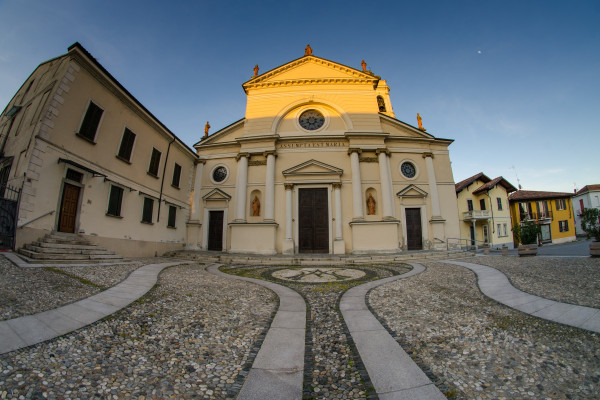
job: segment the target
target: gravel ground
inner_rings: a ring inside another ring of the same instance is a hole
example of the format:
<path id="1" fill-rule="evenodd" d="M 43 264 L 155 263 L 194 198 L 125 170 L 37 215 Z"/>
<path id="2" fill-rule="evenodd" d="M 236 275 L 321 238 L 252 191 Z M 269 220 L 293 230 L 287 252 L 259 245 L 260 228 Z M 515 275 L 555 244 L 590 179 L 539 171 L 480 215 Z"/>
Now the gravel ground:
<path id="1" fill-rule="evenodd" d="M 490 256 L 473 258 L 471 262 L 496 268 L 506 274 L 514 286 L 525 292 L 558 301 L 597 308 L 600 308 L 600 258 L 573 258 L 525 257 L 512 257 Z"/>
<path id="2" fill-rule="evenodd" d="M 115 399 L 119 398 L 154 399 L 175 398 L 179 399 L 198 398 L 213 399 L 234 398 L 247 371 L 277 307 L 276 295 L 264 288 L 253 284 L 218 277 L 206 272 L 201 265 L 168 268 L 159 277 L 159 284 L 144 297 L 125 309 L 95 324 L 51 341 L 0 356 L 0 398 L 53 399 Z"/>
<path id="3" fill-rule="evenodd" d="M 417 360 L 428 367 L 450 389 L 448 393 L 459 399 L 600 399 L 600 335 L 535 318 L 495 302 L 483 296 L 477 287 L 474 274 L 465 268 L 432 262 L 424 264 L 428 269 L 419 275 L 384 285 L 369 292 L 369 305 L 398 335 L 401 343 Z M 565 292 L 573 289 L 566 286 L 553 289 Z M 537 259 L 543 265 L 545 260 Z"/>

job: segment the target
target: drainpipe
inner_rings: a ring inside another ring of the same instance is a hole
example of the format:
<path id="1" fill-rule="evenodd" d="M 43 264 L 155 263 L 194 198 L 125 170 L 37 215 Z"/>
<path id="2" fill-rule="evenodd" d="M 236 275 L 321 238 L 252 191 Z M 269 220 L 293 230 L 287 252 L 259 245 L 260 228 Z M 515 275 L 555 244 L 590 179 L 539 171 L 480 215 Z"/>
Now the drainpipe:
<path id="1" fill-rule="evenodd" d="M 158 209 L 157 218 L 157 222 L 159 222 L 160 218 L 160 211 L 162 199 L 163 190 L 165 175 L 168 158 L 171 145 L 175 141 L 174 137 L 173 140 L 169 143 L 165 159 L 165 162 L 163 168 L 163 172 L 162 176 L 161 183 L 159 198 Z"/>

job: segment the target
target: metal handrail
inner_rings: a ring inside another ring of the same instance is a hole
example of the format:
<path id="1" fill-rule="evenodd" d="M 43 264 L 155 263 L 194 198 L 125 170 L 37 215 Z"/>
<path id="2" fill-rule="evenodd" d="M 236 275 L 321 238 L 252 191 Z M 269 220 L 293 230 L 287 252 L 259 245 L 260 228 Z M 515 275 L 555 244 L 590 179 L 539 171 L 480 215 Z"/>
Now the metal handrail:
<path id="1" fill-rule="evenodd" d="M 462 238 L 447 238 L 447 250 L 449 250 L 450 241 L 453 240 L 459 241 L 458 242 L 461 248 L 463 248 L 462 244 L 460 244 L 464 241 L 465 241 L 465 245 L 464 247 L 467 248 L 475 243 L 489 244 L 488 242 L 481 240 L 477 240 Z"/>
<path id="2" fill-rule="evenodd" d="M 56 210 L 52 210 L 48 212 L 27 222 L 17 227 L 20 229 L 31 223 L 36 221 L 46 216 L 54 214 Z"/>

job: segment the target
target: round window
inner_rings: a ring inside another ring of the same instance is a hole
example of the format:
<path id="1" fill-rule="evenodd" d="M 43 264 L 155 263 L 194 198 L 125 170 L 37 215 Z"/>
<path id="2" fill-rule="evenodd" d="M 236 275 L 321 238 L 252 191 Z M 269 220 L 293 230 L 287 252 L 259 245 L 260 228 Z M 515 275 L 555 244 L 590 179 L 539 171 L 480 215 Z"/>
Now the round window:
<path id="1" fill-rule="evenodd" d="M 403 164 L 402 162 L 400 169 L 402 174 L 407 178 L 414 178 L 416 175 L 416 169 L 414 165 L 410 162 L 404 162 Z"/>
<path id="2" fill-rule="evenodd" d="M 215 168 L 212 173 L 212 178 L 214 182 L 219 183 L 223 182 L 227 177 L 228 173 L 227 169 L 223 166 L 218 166 L 220 167 Z"/>
<path id="3" fill-rule="evenodd" d="M 315 110 L 307 110 L 302 113 L 299 118 L 299 123 L 301 127 L 305 129 L 310 131 L 317 130 L 323 126 L 325 122 L 325 117 L 319 111 Z"/>

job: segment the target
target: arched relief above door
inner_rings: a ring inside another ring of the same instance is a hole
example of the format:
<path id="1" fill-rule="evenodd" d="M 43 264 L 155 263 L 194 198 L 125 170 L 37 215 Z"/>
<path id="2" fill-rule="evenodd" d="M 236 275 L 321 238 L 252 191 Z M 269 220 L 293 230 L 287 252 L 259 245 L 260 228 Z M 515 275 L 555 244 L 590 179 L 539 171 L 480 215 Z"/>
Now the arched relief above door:
<path id="1" fill-rule="evenodd" d="M 272 124 L 271 129 L 271 134 L 280 134 L 283 123 L 289 121 L 295 124 L 293 131 L 299 132 L 306 133 L 297 122 L 298 117 L 304 112 L 313 109 L 321 113 L 325 118 L 325 125 L 315 133 L 321 132 L 330 128 L 342 131 L 349 131 L 353 129 L 353 125 L 351 120 L 347 113 L 341 108 L 335 104 L 321 99 L 316 101 L 311 99 L 304 99 L 285 105 L 275 117 Z M 285 130 L 292 131 L 288 125 Z"/>

